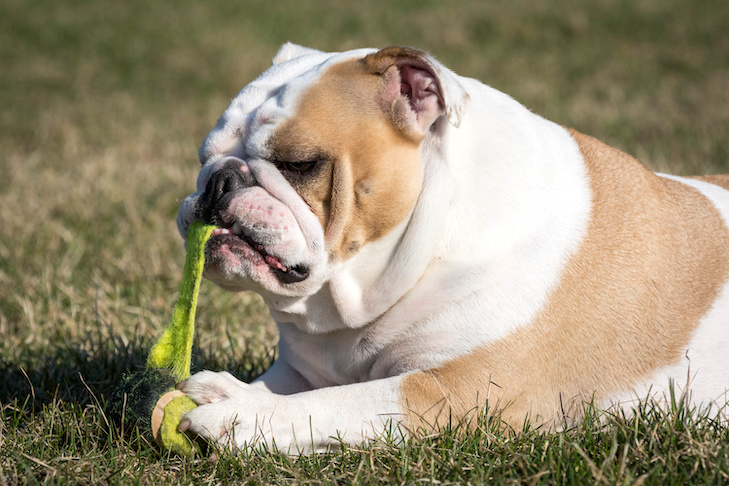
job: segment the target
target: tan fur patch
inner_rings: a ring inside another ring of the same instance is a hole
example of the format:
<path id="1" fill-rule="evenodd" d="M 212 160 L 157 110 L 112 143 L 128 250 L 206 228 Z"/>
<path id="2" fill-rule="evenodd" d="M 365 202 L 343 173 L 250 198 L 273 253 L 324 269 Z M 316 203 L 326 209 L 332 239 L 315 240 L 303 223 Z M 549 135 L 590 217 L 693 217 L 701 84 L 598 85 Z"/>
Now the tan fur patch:
<path id="1" fill-rule="evenodd" d="M 422 177 L 419 143 L 407 139 L 385 119 L 377 99 L 380 76 L 368 72 L 361 61 L 350 61 L 334 65 L 303 95 L 295 115 L 278 129 L 270 142 L 274 158 L 289 162 L 317 157 L 324 161 L 316 174 L 287 176 L 290 181 L 319 218 L 324 228 L 330 255 L 335 261 L 348 258 L 366 244 L 382 237 L 404 220 L 414 206 L 420 192 Z"/>
<path id="2" fill-rule="evenodd" d="M 591 182 L 593 210 L 585 241 L 567 265 L 561 282 L 543 312 L 532 324 L 441 367 L 407 376 L 402 387 L 404 407 L 410 410 L 414 425 L 441 425 L 464 418 L 487 402 L 491 410 L 498 409 L 503 420 L 518 430 L 528 416 L 542 423 L 578 417 L 585 401 L 605 399 L 650 377 L 657 369 L 679 361 L 694 329 L 713 303 L 729 273 L 729 232 L 715 206 L 695 189 L 651 173 L 630 156 L 583 134 L 571 132 L 581 148 Z"/>

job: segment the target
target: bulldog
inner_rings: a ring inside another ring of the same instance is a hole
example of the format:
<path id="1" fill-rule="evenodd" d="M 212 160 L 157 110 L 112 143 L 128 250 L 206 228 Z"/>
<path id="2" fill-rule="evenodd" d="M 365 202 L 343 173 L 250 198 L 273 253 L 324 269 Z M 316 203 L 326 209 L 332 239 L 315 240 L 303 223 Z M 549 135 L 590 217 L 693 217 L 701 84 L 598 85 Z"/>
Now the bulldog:
<path id="1" fill-rule="evenodd" d="M 638 400 L 669 401 L 674 387 L 702 409 L 726 406 L 729 366 L 729 175 L 687 178 L 652 173 L 627 154 L 536 115 L 506 95 L 475 80 L 456 75 L 425 52 L 397 47 L 326 53 L 286 43 L 269 68 L 235 97 L 199 150 L 201 168 L 196 191 L 182 202 L 177 222 L 183 238 L 191 221 L 201 220 L 218 226 L 206 249 L 205 277 L 229 291 L 251 290 L 261 294 L 280 330 L 279 357 L 267 372 L 249 385 L 224 372 L 201 371 L 178 386 L 200 406 L 186 415 L 179 428 L 235 450 L 267 445 L 292 453 L 319 451 L 341 443 L 357 444 L 384 438 L 399 440 L 415 432 L 468 422 L 488 414 L 517 430 L 526 422 L 558 426 L 578 421 L 587 404 L 630 411 Z"/>

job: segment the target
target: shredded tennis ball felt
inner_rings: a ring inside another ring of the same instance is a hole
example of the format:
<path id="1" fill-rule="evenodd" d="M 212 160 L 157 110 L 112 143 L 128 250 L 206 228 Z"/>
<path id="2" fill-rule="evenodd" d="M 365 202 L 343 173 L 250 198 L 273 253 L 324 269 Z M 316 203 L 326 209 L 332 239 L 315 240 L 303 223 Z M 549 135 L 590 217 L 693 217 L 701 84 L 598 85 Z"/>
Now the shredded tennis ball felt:
<path id="1" fill-rule="evenodd" d="M 109 410 L 109 414 L 128 431 L 137 427 L 148 440 L 153 439 L 164 448 L 183 455 L 191 455 L 195 446 L 187 435 L 178 431 L 177 427 L 184 413 L 196 407 L 194 402 L 179 392 L 174 396 L 166 395 L 174 390 L 177 383 L 189 377 L 194 329 L 195 312 L 205 259 L 205 245 L 215 227 L 196 222 L 189 227 L 187 241 L 187 252 L 180 294 L 169 325 L 148 355 L 146 371 L 126 374 L 112 396 Z"/>

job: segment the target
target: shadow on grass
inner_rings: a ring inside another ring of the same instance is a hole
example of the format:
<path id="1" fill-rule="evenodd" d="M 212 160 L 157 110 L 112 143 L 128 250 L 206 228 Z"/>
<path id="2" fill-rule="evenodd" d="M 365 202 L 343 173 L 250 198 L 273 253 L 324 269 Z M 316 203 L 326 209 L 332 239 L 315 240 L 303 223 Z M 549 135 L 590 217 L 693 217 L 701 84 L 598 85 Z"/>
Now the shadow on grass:
<path id="1" fill-rule="evenodd" d="M 104 407 L 124 372 L 142 370 L 152 342 L 138 337 L 128 341 L 119 336 L 103 339 L 92 337 L 86 339 L 44 349 L 6 349 L 0 352 L 0 406 L 15 402 L 25 405 L 26 410 L 38 411 L 48 404 L 59 401 L 74 403 L 82 407 L 97 402 Z M 229 350 L 222 354 L 211 349 L 203 350 L 193 346 L 192 372 L 203 369 L 227 370 L 243 381 L 250 382 L 268 369 L 275 359 L 275 351 L 271 350 L 263 356 L 254 356 L 248 351 Z"/>

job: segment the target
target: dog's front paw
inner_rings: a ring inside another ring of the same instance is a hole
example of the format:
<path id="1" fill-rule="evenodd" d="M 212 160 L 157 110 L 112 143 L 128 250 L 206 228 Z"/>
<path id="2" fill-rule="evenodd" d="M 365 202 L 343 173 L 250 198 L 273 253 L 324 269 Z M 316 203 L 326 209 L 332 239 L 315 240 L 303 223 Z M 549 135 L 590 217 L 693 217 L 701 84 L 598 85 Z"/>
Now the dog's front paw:
<path id="1" fill-rule="evenodd" d="M 226 399 L 234 397 L 246 392 L 250 386 L 237 379 L 228 372 L 223 372 L 201 371 L 192 376 L 188 379 L 178 384 L 177 388 L 181 390 L 199 405 L 219 402 Z"/>
<path id="2" fill-rule="evenodd" d="M 199 406 L 184 416 L 179 426 L 180 431 L 193 433 L 213 443 L 236 450 L 246 449 L 263 444 L 272 445 L 273 432 L 270 426 L 270 419 L 277 407 L 277 402 L 283 398 L 268 391 L 256 388 L 241 382 L 226 372 L 216 372 L 204 371 L 196 374 L 187 380 L 179 384 L 178 388 L 191 398 Z"/>

